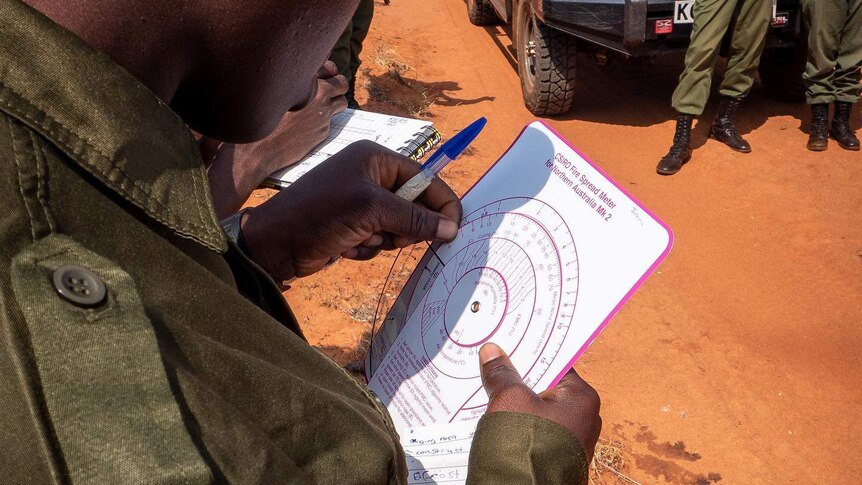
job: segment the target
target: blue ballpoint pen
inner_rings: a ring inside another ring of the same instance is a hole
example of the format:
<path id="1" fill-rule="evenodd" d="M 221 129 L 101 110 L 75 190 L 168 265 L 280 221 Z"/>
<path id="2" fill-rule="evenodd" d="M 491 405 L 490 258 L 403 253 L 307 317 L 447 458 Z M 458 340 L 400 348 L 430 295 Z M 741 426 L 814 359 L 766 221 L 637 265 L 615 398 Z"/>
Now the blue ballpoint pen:
<path id="1" fill-rule="evenodd" d="M 482 130 L 487 122 L 486 117 L 481 117 L 441 146 L 420 168 L 420 172 L 409 180 L 397 190 L 396 195 L 408 201 L 412 201 L 419 197 L 424 190 L 428 187 L 440 171 L 450 162 L 459 156 L 475 139 Z"/>
<path id="2" fill-rule="evenodd" d="M 397 196 L 409 201 L 414 201 L 428 187 L 439 172 L 450 162 L 459 156 L 475 139 L 482 130 L 487 122 L 486 117 L 481 117 L 441 146 L 420 168 L 420 172 L 400 187 L 396 193 Z M 339 260 L 341 255 L 333 258 L 325 265 L 328 266 Z"/>

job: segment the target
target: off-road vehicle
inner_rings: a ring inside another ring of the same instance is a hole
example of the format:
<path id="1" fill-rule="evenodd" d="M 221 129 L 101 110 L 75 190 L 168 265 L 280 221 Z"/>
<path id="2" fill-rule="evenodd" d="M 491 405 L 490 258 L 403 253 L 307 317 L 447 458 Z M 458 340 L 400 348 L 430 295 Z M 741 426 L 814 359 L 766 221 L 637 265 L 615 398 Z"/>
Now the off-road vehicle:
<path id="1" fill-rule="evenodd" d="M 511 33 L 525 103 L 529 110 L 538 116 L 557 115 L 568 112 L 576 102 L 574 98 L 578 52 L 592 52 L 606 59 L 610 56 L 647 57 L 683 51 L 687 48 L 691 32 L 693 0 L 466 0 L 468 17 L 474 25 L 490 25 L 503 22 L 511 25 Z M 804 66 L 803 27 L 799 0 L 779 0 L 774 3 L 773 20 L 760 70 L 760 77 L 769 92 L 780 98 L 799 98 L 802 93 L 801 73 Z M 726 40 L 723 50 L 725 55 L 729 44 Z"/>

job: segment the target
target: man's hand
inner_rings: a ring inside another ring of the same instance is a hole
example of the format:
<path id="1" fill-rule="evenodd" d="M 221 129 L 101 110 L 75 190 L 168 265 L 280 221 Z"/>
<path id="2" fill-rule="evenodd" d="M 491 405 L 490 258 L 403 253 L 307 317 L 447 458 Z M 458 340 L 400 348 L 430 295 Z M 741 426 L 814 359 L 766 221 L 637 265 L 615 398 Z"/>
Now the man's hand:
<path id="1" fill-rule="evenodd" d="M 347 80 L 337 73 L 337 68 L 332 61 L 327 61 L 318 72 L 318 88 L 315 96 L 303 109 L 288 112 L 271 135 L 259 142 L 243 145 L 237 145 L 235 156 L 239 161 L 245 160 L 254 164 L 257 170 L 258 185 L 268 176 L 299 161 L 328 136 L 332 117 L 348 108 L 345 96 L 348 88 Z"/>
<path id="2" fill-rule="evenodd" d="M 271 174 L 298 162 L 328 136 L 332 117 L 348 108 L 345 94 L 348 86 L 345 78 L 337 74 L 337 68 L 331 61 L 327 61 L 318 72 L 318 83 L 316 96 L 301 110 L 287 112 L 275 130 L 266 138 L 255 143 L 239 145 L 223 144 L 209 170 L 209 176 L 216 212 L 220 219 L 236 212 L 260 184 Z"/>
<path id="3" fill-rule="evenodd" d="M 571 369 L 555 387 L 538 394 L 528 387 L 507 356 L 499 346 L 488 342 L 479 351 L 482 381 L 489 398 L 488 413 L 499 411 L 509 411 L 530 414 L 551 420 L 569 430 L 583 446 L 588 460 L 592 460 L 593 453 L 602 427 L 602 422 L 599 415 L 600 401 L 597 392 Z"/>
<path id="4" fill-rule="evenodd" d="M 381 250 L 403 247 L 422 240 L 451 241 L 457 234 L 462 208 L 456 195 L 441 179 L 435 179 L 416 202 L 408 202 L 392 193 L 419 171 L 420 164 L 371 142 L 362 141 L 352 144 L 314 169 L 265 203 L 250 210 L 242 220 L 243 236 L 255 260 L 279 282 L 316 273 L 337 256 L 353 259 L 370 259 Z"/>

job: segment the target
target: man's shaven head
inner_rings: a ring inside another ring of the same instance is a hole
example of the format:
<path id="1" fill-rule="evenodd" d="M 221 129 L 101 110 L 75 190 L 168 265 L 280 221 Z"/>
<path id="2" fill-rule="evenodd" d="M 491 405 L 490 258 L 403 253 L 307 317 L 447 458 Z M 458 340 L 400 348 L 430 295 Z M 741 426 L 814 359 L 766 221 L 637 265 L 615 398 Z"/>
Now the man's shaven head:
<path id="1" fill-rule="evenodd" d="M 263 138 L 271 132 L 287 110 L 299 108 L 315 95 L 317 73 L 355 10 L 358 0 L 65 0 L 25 0 L 31 5 L 122 65 L 165 101 L 195 130 L 211 138 L 232 142 L 249 142 Z"/>

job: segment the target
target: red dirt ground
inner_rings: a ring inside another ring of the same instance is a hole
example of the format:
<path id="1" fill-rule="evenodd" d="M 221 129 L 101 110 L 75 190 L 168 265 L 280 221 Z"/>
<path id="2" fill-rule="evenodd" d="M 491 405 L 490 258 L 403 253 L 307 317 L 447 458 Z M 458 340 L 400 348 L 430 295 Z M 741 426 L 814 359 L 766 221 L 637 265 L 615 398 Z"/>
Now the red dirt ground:
<path id="1" fill-rule="evenodd" d="M 740 155 L 707 138 L 708 121 L 696 125 L 694 158 L 678 176 L 657 177 L 653 167 L 669 146 L 673 129 L 669 99 L 682 65 L 677 57 L 641 64 L 617 59 L 602 68 L 587 55 L 581 58 L 575 111 L 549 123 L 675 229 L 676 244 L 668 259 L 628 303 L 575 366 L 599 391 L 603 399 L 604 437 L 620 447 L 627 464 L 622 472 L 643 484 L 851 483 L 858 480 L 862 401 L 860 386 L 862 327 L 862 154 L 840 150 L 833 142 L 825 154 L 805 151 L 807 107 L 771 101 L 758 85 L 741 110 L 741 129 L 755 149 L 751 155 Z M 394 1 L 390 7 L 379 4 L 364 54 L 366 70 L 359 79 L 359 99 L 368 109 L 404 115 L 416 112 L 431 119 L 446 138 L 483 114 L 491 120 L 471 153 L 448 170 L 445 177 L 461 194 L 496 160 L 532 116 L 522 105 L 518 78 L 508 50 L 511 40 L 501 27 L 482 28 L 469 25 L 462 0 Z M 344 365 L 361 355 L 364 335 L 393 256 L 389 254 L 369 263 L 343 261 L 320 274 L 302 280 L 285 293 L 311 341 Z M 399 79 L 393 79 L 374 59 L 394 58 L 410 67 Z M 595 479 L 613 484 L 617 479 L 607 473 Z M 715 111 L 711 103 L 703 120 Z M 861 125 L 858 107 L 854 126 Z"/>

